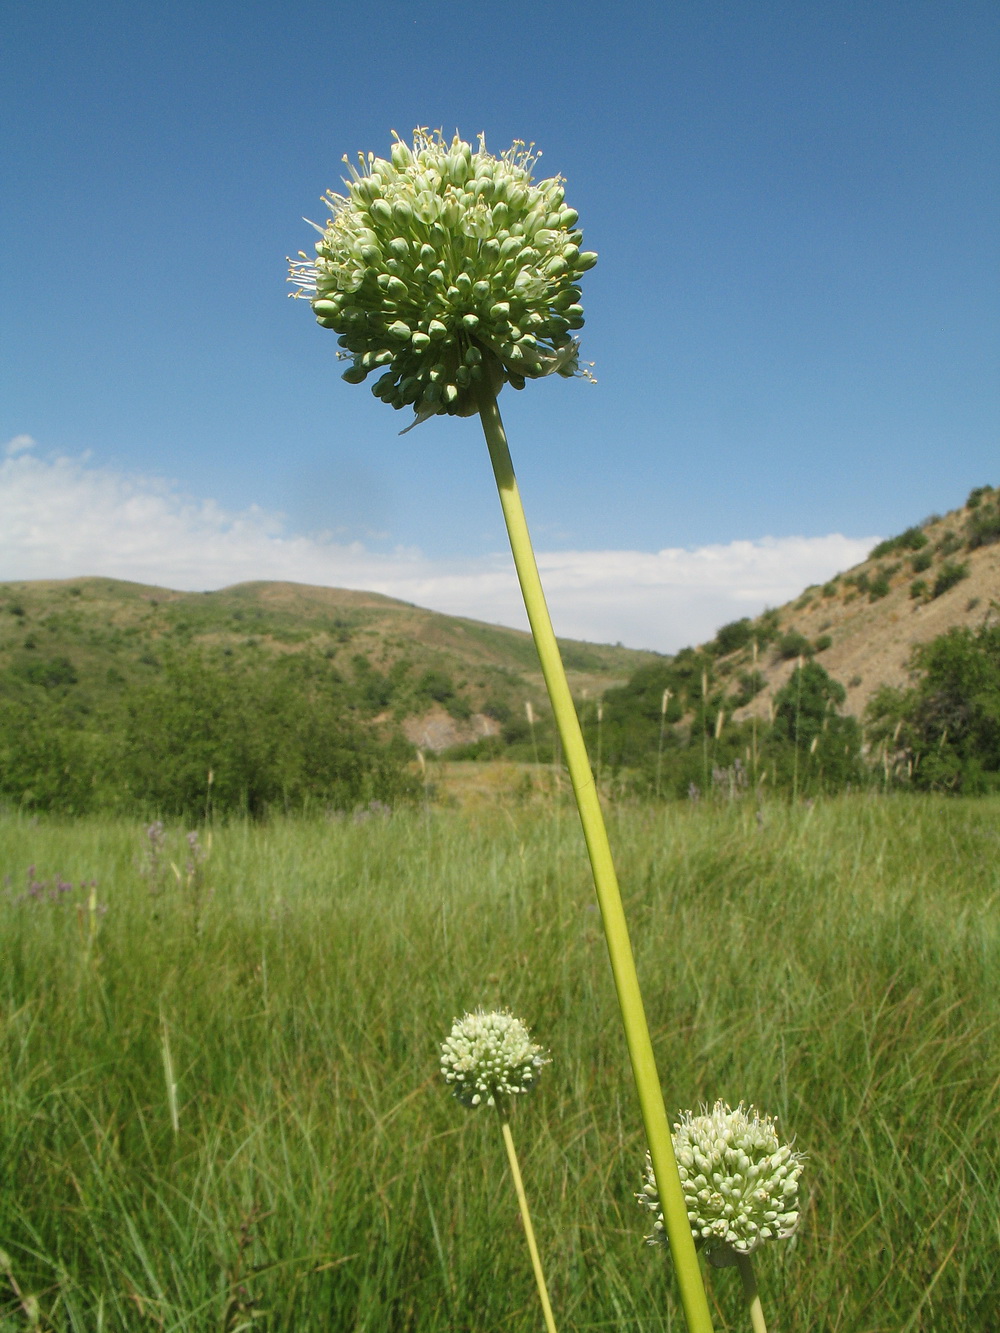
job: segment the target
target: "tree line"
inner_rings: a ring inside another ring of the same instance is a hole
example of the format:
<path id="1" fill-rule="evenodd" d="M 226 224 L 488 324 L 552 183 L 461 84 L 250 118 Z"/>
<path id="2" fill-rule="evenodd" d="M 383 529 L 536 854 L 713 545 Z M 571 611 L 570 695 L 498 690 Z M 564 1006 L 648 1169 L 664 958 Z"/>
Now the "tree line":
<path id="1" fill-rule="evenodd" d="M 415 783 L 406 768 L 413 752 L 394 727 L 374 725 L 352 682 L 346 681 L 320 654 L 298 653 L 251 661 L 199 648 L 169 652 L 150 678 L 125 682 L 94 700 L 73 689 L 76 674 L 68 657 L 0 672 L 0 800 L 19 808 L 74 814 L 101 811 L 196 818 L 216 813 L 262 816 L 271 810 L 345 809 L 374 800 L 392 802 L 412 794 Z"/>

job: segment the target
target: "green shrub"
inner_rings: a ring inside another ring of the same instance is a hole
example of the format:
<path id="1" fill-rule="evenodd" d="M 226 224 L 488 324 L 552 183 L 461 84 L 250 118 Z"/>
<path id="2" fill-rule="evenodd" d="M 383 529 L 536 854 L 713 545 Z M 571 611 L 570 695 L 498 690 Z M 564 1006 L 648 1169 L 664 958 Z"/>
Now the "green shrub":
<path id="1" fill-rule="evenodd" d="M 870 581 L 868 588 L 869 596 L 869 600 L 873 602 L 886 596 L 890 591 L 890 584 L 889 579 L 885 573 L 880 571 L 876 574 L 875 578 Z"/>
<path id="2" fill-rule="evenodd" d="M 842 789 L 847 783 L 863 781 L 864 773 L 861 757 L 861 729 L 856 719 L 839 715 L 838 709 L 846 699 L 846 690 L 818 664 L 811 661 L 795 669 L 785 686 L 774 697 L 774 724 L 764 743 L 765 758 L 773 765 L 776 782 L 804 791 L 828 791 Z"/>
<path id="3" fill-rule="evenodd" d="M 916 579 L 911 583 L 909 592 L 910 598 L 915 600 L 924 597 L 927 593 L 927 584 L 925 580 L 921 579 Z"/>
<path id="4" fill-rule="evenodd" d="M 825 598 L 830 598 L 835 596 L 839 590 L 838 583 L 835 579 L 823 585 L 822 594 Z"/>
<path id="5" fill-rule="evenodd" d="M 791 627 L 778 641 L 776 646 L 779 655 L 784 661 L 801 656 L 807 657 L 812 655 L 813 649 L 812 645 L 806 636 Z"/>
<path id="6" fill-rule="evenodd" d="M 924 550 L 912 557 L 911 562 L 912 571 L 917 574 L 921 573 L 929 569 L 932 563 L 933 557 L 931 552 Z"/>
<path id="7" fill-rule="evenodd" d="M 815 652 L 820 653 L 825 651 L 831 647 L 833 642 L 832 637 L 828 634 L 823 634 L 816 639 L 814 645 Z"/>
<path id="8" fill-rule="evenodd" d="M 858 592 L 863 594 L 868 592 L 870 581 L 869 574 L 867 570 L 862 570 L 855 574 L 844 579 L 845 583 L 852 585 Z"/>
<path id="9" fill-rule="evenodd" d="M 934 583 L 931 594 L 932 600 L 942 595 L 968 576 L 969 572 L 968 564 L 947 561 L 940 569 Z"/>
<path id="10" fill-rule="evenodd" d="M 734 698 L 736 707 L 742 707 L 749 703 L 759 694 L 766 684 L 765 676 L 759 671 L 743 671 L 738 678 L 738 691 Z"/>
<path id="11" fill-rule="evenodd" d="M 869 554 L 869 559 L 878 559 L 895 551 L 904 550 L 916 551 L 927 545 L 929 540 L 920 526 L 912 526 L 897 536 L 886 540 L 876 545 Z"/>
<path id="12" fill-rule="evenodd" d="M 970 509 L 976 509 L 980 504 L 983 498 L 988 495 L 992 494 L 992 487 L 985 485 L 974 488 L 969 495 L 965 506 Z"/>
<path id="13" fill-rule="evenodd" d="M 908 691 L 884 687 L 870 700 L 866 715 L 872 741 L 890 744 L 907 756 L 906 776 L 916 787 L 972 794 L 1000 788 L 1000 626 L 990 625 L 975 631 L 957 627 L 914 650 L 910 667 L 921 679 Z"/>
<path id="14" fill-rule="evenodd" d="M 934 549 L 936 553 L 944 557 L 948 556 L 961 548 L 963 544 L 961 537 L 952 530 L 948 530 L 936 544 Z"/>
<path id="15" fill-rule="evenodd" d="M 743 618 L 724 625 L 718 630 L 714 639 L 708 646 L 708 650 L 715 656 L 725 656 L 740 649 L 749 643 L 754 634 L 753 624 L 749 618 Z"/>
<path id="16" fill-rule="evenodd" d="M 754 626 L 754 634 L 760 646 L 762 647 L 772 642 L 777 638 L 780 631 L 780 615 L 776 609 L 766 609 L 757 619 Z"/>
<path id="17" fill-rule="evenodd" d="M 971 550 L 1000 541 L 1000 498 L 993 503 L 981 505 L 968 519 L 965 526 L 967 548 Z"/>
<path id="18" fill-rule="evenodd" d="M 78 675 L 71 661 L 66 656 L 60 656 L 45 662 L 32 662 L 13 669 L 16 674 L 20 674 L 28 682 L 50 690 L 78 683 Z"/>

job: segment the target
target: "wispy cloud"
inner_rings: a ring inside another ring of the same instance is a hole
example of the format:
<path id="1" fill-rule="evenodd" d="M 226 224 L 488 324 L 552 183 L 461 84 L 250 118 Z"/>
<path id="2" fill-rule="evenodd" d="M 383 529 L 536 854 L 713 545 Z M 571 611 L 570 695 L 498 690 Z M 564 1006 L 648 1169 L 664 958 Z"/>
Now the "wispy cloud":
<path id="1" fill-rule="evenodd" d="M 11 457 L 23 452 L 34 448 L 37 443 L 33 437 L 27 434 L 20 434 L 11 438 L 7 443 L 4 449 L 4 453 L 7 457 Z"/>
<path id="2" fill-rule="evenodd" d="M 257 507 L 231 514 L 211 500 L 195 499 L 162 479 L 127 475 L 95 467 L 86 458 L 40 457 L 30 436 L 19 436 L 8 443 L 0 460 L 0 580 L 20 580 L 103 575 L 181 589 L 211 589 L 253 579 L 273 579 L 377 591 L 437 610 L 520 627 L 526 624 L 508 553 L 461 561 L 431 560 L 414 548 L 375 553 L 359 543 L 346 544 L 290 533 L 282 516 Z M 539 552 L 539 563 L 557 632 L 564 636 L 668 651 L 709 638 L 722 623 L 788 600 L 808 584 L 822 581 L 862 560 L 877 538 L 833 536 L 764 538 L 688 549 Z"/>

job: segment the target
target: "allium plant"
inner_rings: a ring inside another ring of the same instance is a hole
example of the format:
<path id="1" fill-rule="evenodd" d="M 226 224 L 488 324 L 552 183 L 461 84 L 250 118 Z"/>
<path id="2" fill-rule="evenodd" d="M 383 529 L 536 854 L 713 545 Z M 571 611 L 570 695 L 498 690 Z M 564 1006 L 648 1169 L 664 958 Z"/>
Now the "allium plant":
<path id="1" fill-rule="evenodd" d="M 595 783 L 544 596 L 497 401 L 504 384 L 520 389 L 530 379 L 581 374 L 575 331 L 584 325 L 578 279 L 597 262 L 595 253 L 583 250 L 576 212 L 566 205 L 562 178 L 532 179 L 538 156 L 518 142 L 498 157 L 460 140 L 417 129 L 411 146 L 396 138 L 388 158 L 360 154 L 344 183 L 347 193 L 326 195 L 331 215 L 311 256 L 291 262 L 290 279 L 322 325 L 338 333 L 342 356 L 352 361 L 343 378 L 357 384 L 379 370 L 372 392 L 396 408 L 413 406 L 414 425 L 440 413 L 480 416 L 494 472 L 517 573 L 583 825 L 646 1136 L 663 1201 L 665 1222 L 689 1333 L 711 1333 L 712 1321 L 691 1235 L 620 892 Z"/>
<path id="2" fill-rule="evenodd" d="M 512 1096 L 527 1093 L 533 1086 L 542 1067 L 549 1062 L 539 1045 L 533 1042 L 526 1026 L 508 1010 L 485 1012 L 480 1009 L 454 1021 L 450 1034 L 442 1045 L 440 1063 L 442 1074 L 457 1099 L 469 1108 L 485 1105 L 496 1108 L 514 1185 L 547 1331 L 555 1333 L 555 1324 L 508 1118 L 507 1099 Z"/>
<path id="3" fill-rule="evenodd" d="M 733 1111 L 721 1100 L 700 1115 L 685 1111 L 675 1126 L 673 1142 L 691 1229 L 697 1248 L 703 1247 L 710 1262 L 719 1267 L 735 1265 L 740 1268 L 755 1330 L 765 1329 L 749 1257 L 770 1240 L 788 1238 L 795 1232 L 799 1219 L 798 1190 L 804 1156 L 779 1140 L 775 1120 L 741 1104 Z M 652 1234 L 646 1238 L 649 1244 L 665 1243 L 666 1238 L 656 1181 L 648 1153 L 642 1192 L 635 1197 L 655 1216 Z"/>

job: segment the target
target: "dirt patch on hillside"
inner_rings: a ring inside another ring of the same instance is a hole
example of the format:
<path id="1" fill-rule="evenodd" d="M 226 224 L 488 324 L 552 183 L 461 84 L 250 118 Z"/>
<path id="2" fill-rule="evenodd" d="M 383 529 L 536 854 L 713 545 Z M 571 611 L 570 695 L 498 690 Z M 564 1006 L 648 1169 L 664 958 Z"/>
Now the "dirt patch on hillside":
<path id="1" fill-rule="evenodd" d="M 468 719 L 458 720 L 438 706 L 420 716 L 407 718 L 403 724 L 404 735 L 416 748 L 439 753 L 454 746 L 466 744 L 500 733 L 500 724 L 493 718 L 481 713 L 474 713 Z"/>

